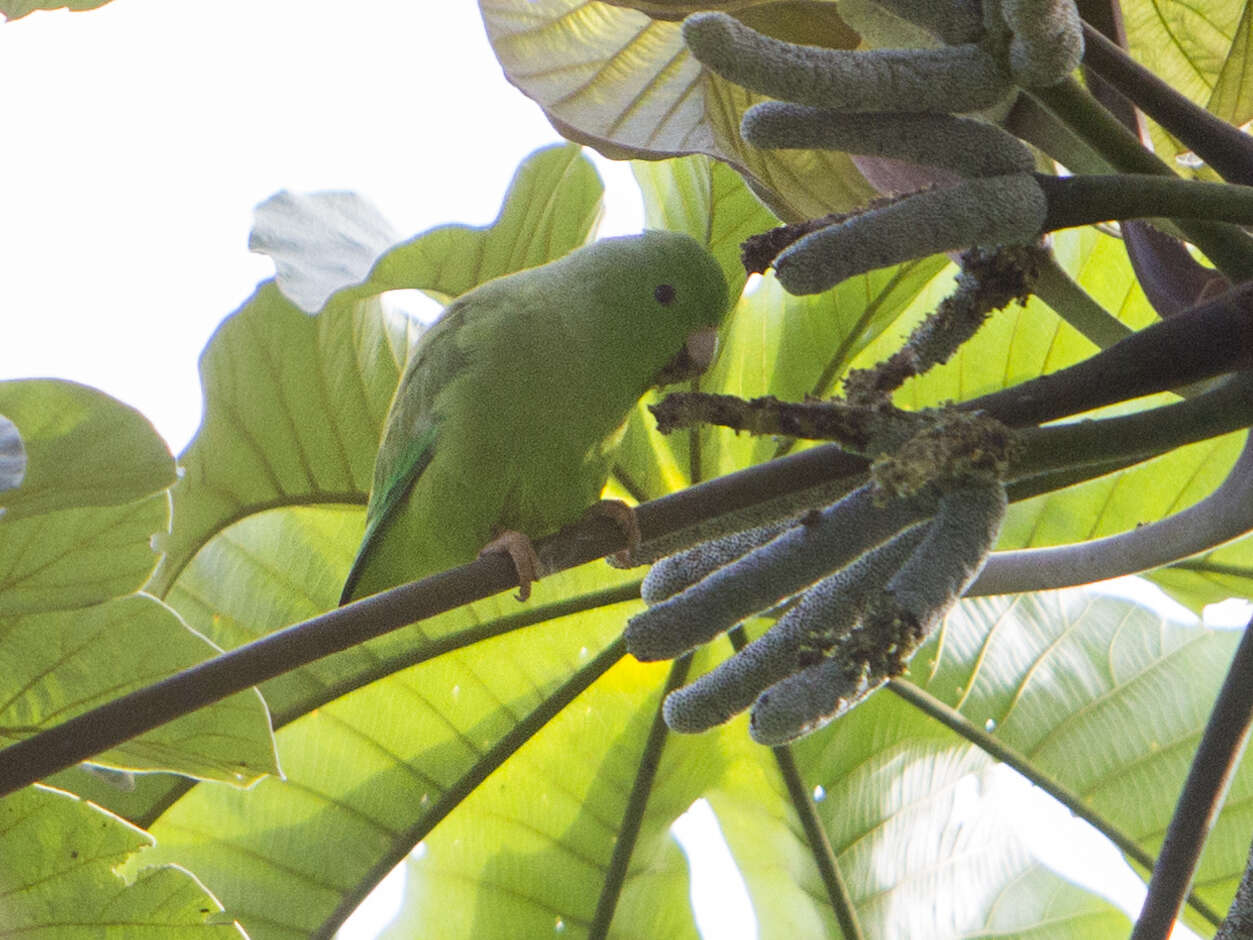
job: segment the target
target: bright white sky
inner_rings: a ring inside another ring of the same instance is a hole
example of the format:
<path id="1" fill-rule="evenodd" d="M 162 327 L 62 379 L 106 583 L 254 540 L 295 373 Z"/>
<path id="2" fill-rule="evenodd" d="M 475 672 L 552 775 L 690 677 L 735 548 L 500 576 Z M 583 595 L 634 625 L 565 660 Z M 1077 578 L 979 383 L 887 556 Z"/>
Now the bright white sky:
<path id="1" fill-rule="evenodd" d="M 491 53 L 474 0 L 437 3 L 358 0 L 349 7 L 330 0 L 218 0 L 214 4 L 144 0 L 117 0 L 87 13 L 40 12 L 0 27 L 0 85 L 4 92 L 5 182 L 0 191 L 0 379 L 58 375 L 99 387 L 146 413 L 176 450 L 182 449 L 200 420 L 197 357 L 216 325 L 273 272 L 267 259 L 246 250 L 253 206 L 278 190 L 351 189 L 369 198 L 405 236 L 450 221 L 489 223 L 518 162 L 534 148 L 559 140 L 538 108 L 507 83 Z"/>
<path id="2" fill-rule="evenodd" d="M 197 357 L 216 325 L 273 272 L 267 259 L 246 250 L 252 207 L 276 191 L 353 190 L 369 198 L 404 236 L 450 221 L 483 224 L 491 220 L 517 163 L 531 150 L 559 139 L 539 110 L 505 81 L 487 43 L 474 0 L 429 2 L 298 0 L 217 0 L 213 4 L 151 0 L 118 0 L 87 13 L 41 12 L 0 28 L 0 87 L 4 87 L 5 181 L 0 190 L 0 379 L 53 375 L 95 385 L 146 413 L 177 452 L 188 442 L 200 418 Z M 610 188 L 609 225 L 615 231 L 639 230 L 642 214 L 626 168 L 600 162 Z M 751 915 L 735 910 L 710 936 L 753 935 Z M 706 828 L 695 840 L 711 845 L 719 841 L 707 813 L 686 824 Z"/>

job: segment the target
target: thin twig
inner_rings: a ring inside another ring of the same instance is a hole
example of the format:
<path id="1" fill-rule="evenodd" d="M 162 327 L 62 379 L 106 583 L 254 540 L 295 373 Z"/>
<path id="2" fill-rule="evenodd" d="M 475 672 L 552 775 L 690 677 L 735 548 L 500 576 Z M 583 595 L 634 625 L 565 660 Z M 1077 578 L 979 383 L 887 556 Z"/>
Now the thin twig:
<path id="1" fill-rule="evenodd" d="M 683 656 L 673 662 L 636 770 L 635 778 L 622 815 L 609 864 L 605 874 L 592 922 L 588 930 L 589 940 L 598 940 L 607 936 L 637 842 L 664 748 L 670 732 L 663 718 L 661 704 L 669 693 L 684 684 L 691 664 L 691 656 Z"/>

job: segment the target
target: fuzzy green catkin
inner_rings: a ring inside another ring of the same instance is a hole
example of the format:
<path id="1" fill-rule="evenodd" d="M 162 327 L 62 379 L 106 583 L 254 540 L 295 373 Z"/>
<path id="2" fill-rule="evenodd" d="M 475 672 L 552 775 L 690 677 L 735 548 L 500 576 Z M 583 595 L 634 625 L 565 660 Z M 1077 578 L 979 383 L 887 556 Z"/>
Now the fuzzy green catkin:
<path id="1" fill-rule="evenodd" d="M 762 691 L 801 668 L 804 645 L 829 646 L 852 629 L 859 620 L 867 593 L 879 591 L 922 539 L 928 525 L 924 523 L 902 533 L 814 586 L 771 629 L 714 669 L 688 685 L 670 693 L 663 706 L 663 717 L 671 730 L 694 734 L 723 723 L 748 707 Z"/>
<path id="2" fill-rule="evenodd" d="M 838 644 L 830 657 L 774 684 L 758 697 L 751 714 L 750 733 L 756 742 L 775 747 L 812 732 L 850 710 L 889 679 L 898 674 L 977 575 L 997 537 L 1007 504 L 1004 488 L 999 483 L 962 485 L 943 494 L 935 517 L 918 547 L 888 583 L 885 593 L 871 604 L 862 627 L 846 643 Z M 874 638 L 874 644 L 850 642 L 864 633 Z"/>
<path id="3" fill-rule="evenodd" d="M 696 547 L 749 529 L 787 522 L 792 525 L 803 513 L 833 504 L 855 488 L 850 477 L 841 477 L 806 488 L 790 491 L 729 513 L 695 521 L 691 524 L 658 537 L 650 538 L 631 553 L 628 563 L 620 564 L 610 557 L 610 563 L 622 568 L 654 563 Z"/>
<path id="4" fill-rule="evenodd" d="M 903 0 L 878 0 L 878 4 L 901 18 L 921 26 L 951 45 L 974 42 L 981 38 L 984 31 L 981 3 L 977 0 Z"/>
<path id="5" fill-rule="evenodd" d="M 1027 88 L 1041 88 L 1056 84 L 1078 67 L 1084 52 L 1082 22 L 1073 0 L 1001 0 L 1002 13 L 1013 34 L 1009 50 L 1009 66 L 1016 82 Z"/>
<path id="6" fill-rule="evenodd" d="M 650 606 L 670 597 L 702 579 L 710 573 L 765 543 L 797 523 L 793 519 L 734 533 L 725 537 L 702 543 L 690 549 L 662 559 L 652 566 L 641 585 L 641 598 Z"/>
<path id="7" fill-rule="evenodd" d="M 914 619 L 924 632 L 928 632 L 961 596 L 980 571 L 999 533 L 1007 506 L 1006 489 L 999 483 L 973 483 L 948 490 L 941 498 L 936 516 L 925 537 L 914 553 L 889 582 L 886 589 L 897 605 Z"/>
<path id="8" fill-rule="evenodd" d="M 844 111 L 917 111 L 964 112 L 990 107 L 1006 97 L 1012 90 L 1008 77 L 990 54 L 972 43 L 928 49 L 850 51 L 798 45 L 767 37 L 724 13 L 706 12 L 691 15 L 683 22 L 683 38 L 698 61 L 730 81 L 775 98 Z"/>
<path id="9" fill-rule="evenodd" d="M 863 667 L 837 659 L 826 659 L 777 683 L 759 697 L 752 710 L 749 730 L 754 742 L 768 746 L 780 746 L 819 729 L 844 713 L 886 680 L 871 678 Z"/>
<path id="10" fill-rule="evenodd" d="M 625 631 L 628 650 L 641 662 L 673 658 L 704 643 L 743 620 L 803 590 L 920 519 L 931 507 L 925 498 L 896 500 L 883 507 L 875 506 L 875 489 L 866 484 L 830 508 L 817 513 L 731 564 L 725 565 L 680 593 L 630 618 Z"/>
<path id="11" fill-rule="evenodd" d="M 748 109 L 741 122 L 741 137 L 755 146 L 768 149 L 828 149 L 860 155 L 885 157 L 949 169 L 965 177 L 982 177 L 1031 172 L 1035 167 L 1034 157 L 1026 145 L 994 124 L 945 114 L 896 112 L 852 114 L 783 102 L 766 102 Z"/>
<path id="12" fill-rule="evenodd" d="M 1019 173 L 964 181 L 947 188 L 924 191 L 829 226 L 798 240 L 775 259 L 775 270 L 780 282 L 788 292 L 799 295 L 820 293 L 847 278 L 874 269 L 949 250 L 980 246 L 1030 243 L 1039 238 L 1049 209 L 1044 193 L 1032 174 Z"/>

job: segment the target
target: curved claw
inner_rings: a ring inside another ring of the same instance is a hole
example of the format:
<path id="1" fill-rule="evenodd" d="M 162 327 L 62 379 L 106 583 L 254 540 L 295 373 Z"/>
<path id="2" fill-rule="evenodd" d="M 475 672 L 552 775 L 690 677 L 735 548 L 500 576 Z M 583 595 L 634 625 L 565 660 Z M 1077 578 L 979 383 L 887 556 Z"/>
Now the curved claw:
<path id="1" fill-rule="evenodd" d="M 507 530 L 502 532 L 480 550 L 479 557 L 492 553 L 507 554 L 512 562 L 518 577 L 519 588 L 516 598 L 520 601 L 527 601 L 531 592 L 531 584 L 539 579 L 540 560 L 532 542 L 526 534 L 513 530 Z"/>

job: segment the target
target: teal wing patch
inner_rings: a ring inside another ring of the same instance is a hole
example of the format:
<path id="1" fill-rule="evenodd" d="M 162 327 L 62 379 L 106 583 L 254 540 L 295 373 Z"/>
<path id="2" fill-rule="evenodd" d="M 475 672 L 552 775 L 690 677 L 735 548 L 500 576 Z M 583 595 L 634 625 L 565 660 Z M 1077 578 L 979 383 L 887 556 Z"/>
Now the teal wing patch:
<path id="1" fill-rule="evenodd" d="M 371 554 L 387 525 L 394 517 L 413 486 L 430 463 L 435 451 L 435 442 L 438 426 L 429 426 L 421 434 L 409 450 L 412 456 L 410 460 L 404 463 L 384 489 L 382 497 L 376 506 L 372 504 L 370 508 L 375 510 L 368 521 L 362 542 L 348 575 L 339 600 L 340 607 L 353 599 L 353 594 Z"/>

